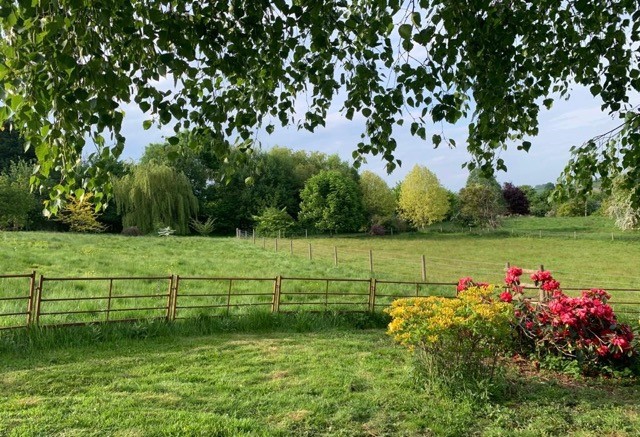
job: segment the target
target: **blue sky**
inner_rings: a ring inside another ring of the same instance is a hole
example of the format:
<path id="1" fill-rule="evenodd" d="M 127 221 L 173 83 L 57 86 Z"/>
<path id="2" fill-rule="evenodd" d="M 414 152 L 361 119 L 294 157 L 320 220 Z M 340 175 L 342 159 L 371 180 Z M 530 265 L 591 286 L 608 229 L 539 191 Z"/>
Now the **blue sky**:
<path id="1" fill-rule="evenodd" d="M 620 122 L 600 110 L 600 100 L 592 97 L 588 90 L 576 86 L 568 100 L 556 100 L 551 110 L 542 109 L 540 115 L 540 129 L 538 137 L 530 138 L 532 146 L 529 152 L 517 151 L 515 146 L 501 155 L 508 168 L 508 172 L 497 172 L 499 182 L 511 182 L 517 185 L 527 184 L 534 185 L 555 181 L 570 157 L 569 148 L 573 145 L 578 145 L 592 137 L 617 126 Z M 464 186 L 468 172 L 460 166 L 469 159 L 466 144 L 467 125 L 463 122 L 453 125 L 448 125 L 443 128 L 446 136 L 455 140 L 458 146 L 454 149 L 444 146 L 434 149 L 431 144 L 409 134 L 408 129 L 398 131 L 396 138 L 398 145 L 396 157 L 402 161 L 402 166 L 387 176 L 384 163 L 378 157 L 370 156 L 363 167 L 380 175 L 392 186 L 398 181 L 402 180 L 415 164 L 426 166 L 436 174 L 444 186 L 455 191 Z M 318 151 L 329 154 L 337 153 L 344 160 L 352 162 L 351 154 L 360 139 L 360 134 L 363 130 L 363 120 L 356 117 L 351 122 L 341 115 L 337 108 L 328 115 L 326 128 L 321 128 L 312 133 L 291 128 L 277 128 L 273 134 L 261 133 L 259 139 L 265 149 L 276 145 L 297 150 Z M 163 141 L 163 137 L 173 134 L 170 126 L 161 129 L 153 128 L 147 131 L 142 130 L 142 123 L 147 117 L 133 106 L 127 106 L 123 130 L 127 143 L 122 157 L 135 160 L 139 159 L 148 143 Z"/>

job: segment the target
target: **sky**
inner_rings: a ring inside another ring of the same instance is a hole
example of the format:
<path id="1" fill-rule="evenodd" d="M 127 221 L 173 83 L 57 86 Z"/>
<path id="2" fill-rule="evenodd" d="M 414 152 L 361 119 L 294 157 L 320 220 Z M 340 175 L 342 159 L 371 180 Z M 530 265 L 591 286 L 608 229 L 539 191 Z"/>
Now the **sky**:
<path id="1" fill-rule="evenodd" d="M 515 144 L 501 154 L 508 168 L 506 173 L 501 171 L 496 173 L 499 183 L 510 182 L 516 185 L 535 185 L 556 181 L 570 157 L 570 147 L 584 142 L 619 125 L 620 121 L 600 110 L 601 101 L 592 97 L 587 89 L 576 86 L 568 100 L 556 99 L 551 110 L 541 109 L 539 123 L 539 136 L 527 139 L 533 143 L 530 152 L 518 151 Z M 406 127 L 398 131 L 395 137 L 398 145 L 395 156 L 402 161 L 402 166 L 387 175 L 384 162 L 378 157 L 370 156 L 360 170 L 369 170 L 381 176 L 391 186 L 402 180 L 415 164 L 422 165 L 432 170 L 446 188 L 457 191 L 465 185 L 468 171 L 460 167 L 471 158 L 466 149 L 467 125 L 464 120 L 454 125 L 448 125 L 443 128 L 446 136 L 455 140 L 458 146 L 452 149 L 444 144 L 435 150 L 430 141 L 431 135 L 438 132 L 427 132 L 428 142 L 412 136 Z M 312 133 L 294 128 L 278 128 L 270 135 L 265 132 L 260 133 L 258 137 L 263 149 L 279 146 L 296 150 L 317 151 L 329 154 L 338 154 L 344 161 L 353 162 L 351 154 L 360 140 L 360 135 L 364 130 L 363 119 L 356 117 L 351 121 L 342 116 L 337 107 L 328 114 L 326 127 L 317 129 Z M 122 158 L 136 160 L 142 156 L 145 146 L 154 142 L 162 142 L 164 137 L 173 135 L 170 125 L 160 129 L 154 127 L 146 131 L 142 129 L 142 122 L 148 117 L 134 106 L 126 106 L 123 133 L 127 139 Z"/>

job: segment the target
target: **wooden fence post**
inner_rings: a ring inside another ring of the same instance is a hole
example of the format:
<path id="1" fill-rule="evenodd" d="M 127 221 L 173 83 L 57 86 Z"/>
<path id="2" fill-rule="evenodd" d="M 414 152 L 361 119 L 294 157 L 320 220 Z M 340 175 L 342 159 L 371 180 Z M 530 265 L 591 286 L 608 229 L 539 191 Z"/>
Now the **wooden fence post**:
<path id="1" fill-rule="evenodd" d="M 305 238 L 308 238 L 308 231 L 309 230 L 305 229 Z"/>
<path id="2" fill-rule="evenodd" d="M 110 321 L 110 314 L 112 302 L 113 288 L 113 278 L 109 278 L 109 290 L 107 302 L 106 321 Z M 168 301 L 167 307 L 171 306 L 170 305 L 170 299 L 171 287 L 170 285 Z M 168 318 L 168 313 L 167 316 Z"/>
<path id="3" fill-rule="evenodd" d="M 374 271 L 373 256 L 372 250 L 370 248 L 369 253 L 369 264 L 370 272 L 372 275 Z"/>
<path id="4" fill-rule="evenodd" d="M 29 281 L 29 292 L 27 312 L 27 325 L 31 325 L 33 323 L 34 315 L 34 305 L 36 286 L 36 271 L 34 270 L 31 275 Z"/>
<path id="5" fill-rule="evenodd" d="M 278 275 L 274 280 L 273 294 L 272 303 L 272 312 L 279 312 L 280 297 L 282 277 Z"/>
<path id="6" fill-rule="evenodd" d="M 308 245 L 308 254 L 309 260 L 312 260 L 312 246 L 310 242 Z"/>
<path id="7" fill-rule="evenodd" d="M 171 320 L 176 320 L 177 308 L 177 303 L 179 288 L 180 276 L 176 274 L 175 278 L 173 296 L 173 302 L 172 307 Z"/>
<path id="8" fill-rule="evenodd" d="M 426 260 L 425 255 L 421 255 L 421 277 L 423 282 L 426 282 Z"/>
<path id="9" fill-rule="evenodd" d="M 337 246 L 334 246 L 334 266 L 338 267 L 338 257 Z"/>
<path id="10" fill-rule="evenodd" d="M 255 228 L 253 228 L 252 231 L 252 241 L 255 246 L 256 239 L 256 235 Z"/>
<path id="11" fill-rule="evenodd" d="M 290 240 L 290 255 L 293 255 L 294 251 L 293 253 L 293 240 Z"/>
<path id="12" fill-rule="evenodd" d="M 36 295 L 35 313 L 35 317 L 34 324 L 37 325 L 39 324 L 39 320 L 41 308 L 42 291 L 43 287 L 44 279 L 43 275 L 40 275 L 39 283 L 35 293 Z"/>
<path id="13" fill-rule="evenodd" d="M 547 301 L 546 297 L 546 293 L 541 287 L 539 290 L 539 303 L 542 304 L 546 302 Z M 544 267 L 541 263 L 540 267 L 540 271 L 544 271 Z"/>
<path id="14" fill-rule="evenodd" d="M 370 311 L 373 312 L 375 311 L 375 301 L 376 295 L 377 283 L 375 278 L 371 278 L 370 281 L 369 296 L 369 300 L 368 302 Z"/>
<path id="15" fill-rule="evenodd" d="M 278 238 L 276 238 L 275 241 L 275 252 L 278 252 Z"/>
<path id="16" fill-rule="evenodd" d="M 229 279 L 229 284 L 227 298 L 227 303 L 226 307 L 227 317 L 230 313 L 230 304 L 232 291 L 233 279 Z"/>
<path id="17" fill-rule="evenodd" d="M 266 239 L 267 238 L 263 237 L 262 242 L 263 243 L 262 246 L 263 249 L 266 249 Z"/>
<path id="18" fill-rule="evenodd" d="M 171 275 L 169 279 L 169 285 L 167 299 L 166 316 L 166 320 L 167 322 L 171 320 L 171 312 L 173 304 L 173 300 L 174 282 L 175 275 Z M 111 288 L 110 290 L 110 298 L 111 296 Z M 113 281 L 111 278 L 111 285 Z M 109 297 L 109 304 L 111 300 Z M 107 318 L 109 314 L 110 313 L 107 313 Z"/>

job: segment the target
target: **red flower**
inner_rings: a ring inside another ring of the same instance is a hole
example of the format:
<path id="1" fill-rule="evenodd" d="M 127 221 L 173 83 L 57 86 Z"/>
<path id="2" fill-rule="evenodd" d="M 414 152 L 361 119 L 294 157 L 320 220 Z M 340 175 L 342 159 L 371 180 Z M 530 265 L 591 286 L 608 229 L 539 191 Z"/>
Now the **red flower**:
<path id="1" fill-rule="evenodd" d="M 510 267 L 507 271 L 507 275 L 510 276 L 516 277 L 516 278 L 522 275 L 523 272 L 521 268 L 517 267 L 513 266 L 515 267 Z"/>
<path id="2" fill-rule="evenodd" d="M 512 295 L 509 291 L 505 291 L 499 295 L 500 299 L 500 300 L 504 302 L 510 303 L 513 301 L 513 297 Z"/>
<path id="3" fill-rule="evenodd" d="M 473 285 L 473 281 L 471 277 L 464 277 L 459 280 L 457 287 L 457 291 L 459 292 L 463 291 L 467 289 L 471 286 Z"/>
<path id="4" fill-rule="evenodd" d="M 549 292 L 557 290 L 561 287 L 558 281 L 551 279 L 550 280 L 544 281 L 542 284 L 541 288 L 544 290 Z"/>

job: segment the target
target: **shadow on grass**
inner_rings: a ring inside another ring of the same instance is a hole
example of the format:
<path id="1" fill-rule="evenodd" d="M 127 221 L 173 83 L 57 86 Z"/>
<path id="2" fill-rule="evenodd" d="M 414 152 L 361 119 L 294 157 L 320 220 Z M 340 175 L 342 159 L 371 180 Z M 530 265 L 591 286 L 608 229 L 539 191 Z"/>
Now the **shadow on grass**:
<path id="1" fill-rule="evenodd" d="M 374 329 L 384 329 L 390 320 L 388 315 L 380 312 L 372 313 L 343 313 L 337 312 L 315 313 L 308 312 L 278 313 L 256 311 L 244 315 L 220 317 L 201 316 L 173 322 L 150 321 L 102 323 L 79 326 L 62 326 L 0 331 L 0 352 L 20 356 L 36 352 L 75 346 L 87 346 L 124 340 L 142 340 L 151 338 L 199 336 L 221 333 L 309 332 L 335 330 Z"/>

